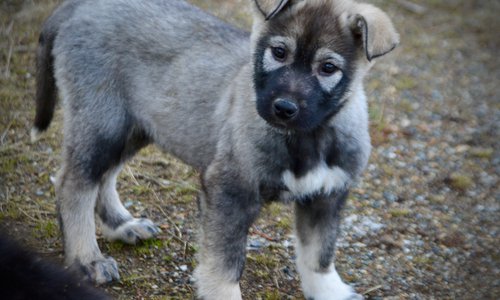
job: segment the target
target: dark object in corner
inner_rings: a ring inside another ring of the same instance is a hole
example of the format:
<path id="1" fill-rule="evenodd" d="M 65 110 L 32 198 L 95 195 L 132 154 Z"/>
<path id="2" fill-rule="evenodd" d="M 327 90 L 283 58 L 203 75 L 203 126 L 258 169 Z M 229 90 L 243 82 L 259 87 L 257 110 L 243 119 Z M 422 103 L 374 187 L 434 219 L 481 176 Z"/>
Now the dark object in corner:
<path id="1" fill-rule="evenodd" d="M 112 299 L 105 294 L 56 264 L 50 263 L 38 257 L 33 253 L 25 249 L 15 242 L 0 233 L 0 298 L 12 300 L 31 299 L 41 300 L 45 299 L 56 300 L 60 299 L 71 300 L 81 300 L 86 299 L 97 300 Z"/>

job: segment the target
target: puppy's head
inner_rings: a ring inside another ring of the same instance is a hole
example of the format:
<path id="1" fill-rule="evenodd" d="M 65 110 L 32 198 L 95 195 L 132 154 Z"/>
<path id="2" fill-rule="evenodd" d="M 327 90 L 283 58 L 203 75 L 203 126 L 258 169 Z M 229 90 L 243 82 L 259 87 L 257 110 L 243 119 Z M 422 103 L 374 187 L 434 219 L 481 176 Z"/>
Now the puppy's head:
<path id="1" fill-rule="evenodd" d="M 257 98 L 257 110 L 261 117 L 274 126 L 288 130 L 311 131 L 321 126 L 341 109 L 354 85 L 359 83 L 369 68 L 373 59 L 390 52 L 399 43 L 399 37 L 386 14 L 374 6 L 341 0 L 254 0 L 254 22 L 252 36 L 254 67 L 254 81 Z"/>

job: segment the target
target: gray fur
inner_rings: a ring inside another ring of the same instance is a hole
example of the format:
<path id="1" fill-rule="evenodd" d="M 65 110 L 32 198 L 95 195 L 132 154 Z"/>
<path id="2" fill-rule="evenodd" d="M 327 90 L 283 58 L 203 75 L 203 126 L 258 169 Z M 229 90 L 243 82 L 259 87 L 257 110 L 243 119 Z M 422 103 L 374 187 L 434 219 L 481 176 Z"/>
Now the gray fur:
<path id="1" fill-rule="evenodd" d="M 94 207 L 103 224 L 103 232 L 106 237 L 132 243 L 154 236 L 159 230 L 147 219 L 134 219 L 121 203 L 115 189 L 115 181 L 122 164 L 138 150 L 151 141 L 202 172 L 202 192 L 200 196 L 201 225 L 199 264 L 195 272 L 199 297 L 206 299 L 241 299 L 238 282 L 244 267 L 247 232 L 264 202 L 278 199 L 296 202 L 299 248 L 312 263 L 303 265 L 304 257 L 298 256 L 307 296 L 316 299 L 341 299 L 355 295 L 349 288 L 344 286 L 333 267 L 333 254 L 340 212 L 350 185 L 362 172 L 367 162 L 370 150 L 366 102 L 361 81 L 370 66 L 364 47 L 375 53 L 386 53 L 397 41 L 397 35 L 386 17 L 370 6 L 337 0 L 283 1 L 263 0 L 255 2 L 254 26 L 251 36 L 182 1 L 96 0 L 67 1 L 48 19 L 40 36 L 53 38 L 53 43 L 41 44 L 40 73 L 52 77 L 52 69 L 43 66 L 46 59 L 53 59 L 55 80 L 64 105 L 64 162 L 57 183 L 57 198 L 65 245 L 66 263 L 79 265 L 95 281 L 100 283 L 119 278 L 115 261 L 102 255 L 95 240 Z M 42 81 L 36 106 L 41 118 L 53 109 L 51 92 L 44 92 Z M 299 110 L 297 116 L 284 117 L 276 112 L 276 98 L 287 102 Z M 387 41 L 379 44 L 367 34 L 374 31 L 394 33 L 390 38 L 380 33 Z M 325 287 L 311 286 L 313 276 L 336 279 L 336 284 L 320 281 Z M 366 30 L 360 32 L 349 20 L 365 18 Z M 272 47 L 284 47 L 288 55 L 280 63 Z M 335 65 L 334 77 L 323 73 L 325 60 Z M 324 294 L 338 287 L 342 289 L 337 296 Z M 35 122 L 35 132 L 46 129 Z"/>

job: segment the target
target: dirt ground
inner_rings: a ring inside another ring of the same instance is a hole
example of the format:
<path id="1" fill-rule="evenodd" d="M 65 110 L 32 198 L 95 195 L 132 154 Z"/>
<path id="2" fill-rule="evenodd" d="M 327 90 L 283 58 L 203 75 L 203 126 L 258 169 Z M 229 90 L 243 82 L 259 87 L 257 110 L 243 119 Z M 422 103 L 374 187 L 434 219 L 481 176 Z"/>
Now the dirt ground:
<path id="1" fill-rule="evenodd" d="M 500 64 L 499 55 L 500 1 L 427 0 L 411 2 L 403 0 L 383 1 L 372 1 L 389 13 L 401 35 L 401 46 L 379 61 L 365 81 L 370 106 L 371 130 L 374 147 L 369 165 L 362 179 L 352 193 L 344 213 L 343 233 L 338 245 L 336 264 L 342 277 L 368 299 L 500 299 L 500 241 L 499 237 L 500 199 L 499 177 L 500 173 Z M 32 144 L 28 138 L 34 114 L 34 94 L 35 50 L 40 25 L 57 4 L 57 0 L 1 0 L 0 5 L 0 227 L 45 257 L 61 263 L 63 253 L 55 209 L 53 179 L 60 163 L 61 125 L 62 116 L 59 110 L 51 127 L 41 140 Z M 122 172 L 118 186 L 122 200 L 134 215 L 151 217 L 164 230 L 158 238 L 135 246 L 99 241 L 102 251 L 116 259 L 120 267 L 121 281 L 101 287 L 117 299 L 191 299 L 194 293 L 190 276 L 195 265 L 197 218 L 195 195 L 199 189 L 196 172 L 150 145 L 139 153 Z M 274 203 L 266 208 L 250 233 L 247 265 L 241 285 L 245 299 L 303 299 L 293 261 L 293 220 L 290 207 Z M 249 28 L 251 20 L 246 1 L 197 0 L 193 2 L 240 27 Z"/>

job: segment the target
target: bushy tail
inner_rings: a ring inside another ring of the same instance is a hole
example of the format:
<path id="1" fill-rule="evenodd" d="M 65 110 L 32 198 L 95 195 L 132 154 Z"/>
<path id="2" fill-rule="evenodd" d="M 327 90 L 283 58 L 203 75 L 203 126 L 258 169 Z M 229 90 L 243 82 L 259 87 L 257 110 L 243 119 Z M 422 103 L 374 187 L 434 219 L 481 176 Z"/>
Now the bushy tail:
<path id="1" fill-rule="evenodd" d="M 31 133 L 31 137 L 32 141 L 36 140 L 39 134 L 48 128 L 52 120 L 55 108 L 57 97 L 57 93 L 55 83 L 52 50 L 55 36 L 55 32 L 48 32 L 48 30 L 44 30 L 40 34 L 36 60 L 37 60 L 36 81 L 36 94 L 35 98 L 36 106 L 36 113 L 33 127 Z"/>
<path id="2" fill-rule="evenodd" d="M 33 127 L 31 131 L 31 137 L 32 141 L 36 140 L 41 132 L 45 131 L 49 126 L 52 120 L 57 100 L 57 91 L 54 74 L 54 58 L 52 52 L 56 36 L 62 23 L 66 20 L 71 17 L 77 6 L 84 1 L 78 0 L 68 0 L 61 5 L 46 21 L 40 34 L 36 59 L 37 63 L 36 80 L 36 95 L 35 99 L 36 105 L 36 113 Z"/>

